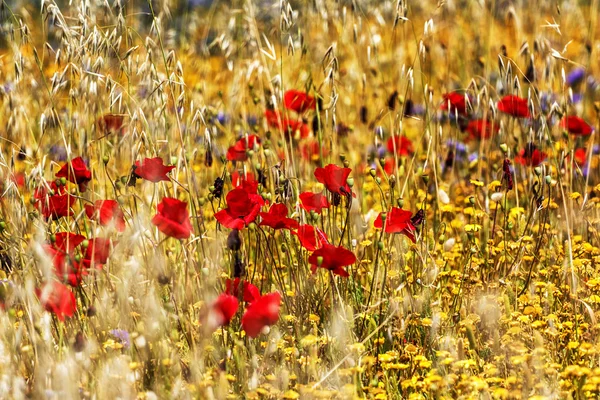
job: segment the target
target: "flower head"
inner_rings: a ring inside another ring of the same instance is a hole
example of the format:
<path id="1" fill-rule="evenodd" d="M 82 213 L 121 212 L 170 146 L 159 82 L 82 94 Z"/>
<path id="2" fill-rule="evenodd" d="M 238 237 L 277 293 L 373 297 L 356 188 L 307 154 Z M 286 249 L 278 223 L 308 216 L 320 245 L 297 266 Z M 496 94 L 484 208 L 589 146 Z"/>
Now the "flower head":
<path id="1" fill-rule="evenodd" d="M 88 218 L 97 220 L 101 226 L 109 226 L 113 224 L 119 232 L 123 232 L 125 229 L 125 222 L 124 215 L 119 206 L 118 202 L 115 200 L 98 200 L 92 205 L 85 205 L 85 211 Z"/>
<path id="2" fill-rule="evenodd" d="M 547 157 L 546 153 L 541 151 L 532 143 L 528 143 L 525 148 L 520 150 L 518 155 L 514 159 L 516 163 L 527 166 L 531 166 L 535 167 L 542 163 Z"/>
<path id="3" fill-rule="evenodd" d="M 466 101 L 465 94 L 457 92 L 451 92 L 443 95 L 443 100 L 442 104 L 440 108 L 447 111 L 465 115 L 467 114 L 467 105 Z"/>
<path id="4" fill-rule="evenodd" d="M 251 303 L 257 300 L 261 297 L 259 289 L 254 285 L 244 280 L 243 285 L 243 295 L 242 297 L 245 302 Z M 241 282 L 240 278 L 235 278 L 234 280 L 228 279 L 225 281 L 226 287 L 225 293 L 229 295 L 235 296 L 237 299 L 240 295 L 239 290 L 240 282 Z"/>
<path id="5" fill-rule="evenodd" d="M 212 305 L 212 314 L 215 320 L 215 324 L 218 326 L 224 326 L 228 325 L 233 317 L 237 311 L 239 304 L 238 300 L 235 296 L 228 294 L 224 293 L 219 295 Z"/>
<path id="6" fill-rule="evenodd" d="M 242 318 L 242 326 L 248 336 L 255 339 L 262 331 L 265 327 L 273 325 L 278 321 L 281 301 L 281 296 L 278 292 L 274 292 L 260 297 L 260 298 L 250 304 L 247 308 Z"/>
<path id="7" fill-rule="evenodd" d="M 415 228 L 411 221 L 412 216 L 411 212 L 397 207 L 393 207 L 389 212 L 385 214 L 385 227 L 384 231 L 387 233 L 400 233 L 405 235 L 415 243 L 415 238 L 414 234 Z M 380 213 L 374 223 L 374 227 L 381 229 L 384 225 L 383 213 Z"/>
<path id="8" fill-rule="evenodd" d="M 192 227 L 187 208 L 187 203 L 174 198 L 165 197 L 157 207 L 157 214 L 153 217 L 152 222 L 161 232 L 168 236 L 178 239 L 185 239 L 190 237 L 192 231 Z"/>
<path id="9" fill-rule="evenodd" d="M 161 157 L 157 157 L 155 158 L 145 158 L 141 163 L 138 161 L 135 162 L 133 173 L 136 177 L 140 178 L 156 183 L 162 181 L 169 181 L 168 173 L 176 167 L 174 166 L 165 166 Z"/>
<path id="10" fill-rule="evenodd" d="M 310 251 L 316 250 L 320 248 L 325 244 L 329 242 L 326 234 L 318 228 L 316 228 L 311 225 L 300 225 L 296 233 L 301 245 L 306 249 Z"/>
<path id="11" fill-rule="evenodd" d="M 411 155 L 414 151 L 412 142 L 404 136 L 391 136 L 387 143 L 387 148 L 389 152 L 393 154 L 396 153 L 397 155 L 402 157 Z"/>
<path id="12" fill-rule="evenodd" d="M 69 182 L 75 183 L 79 185 L 79 189 L 82 193 L 86 190 L 87 184 L 91 179 L 91 173 L 88 169 L 85 163 L 81 157 L 78 157 L 73 159 L 69 162 L 62 166 L 60 170 L 56 174 L 56 178 L 66 178 Z"/>
<path id="13" fill-rule="evenodd" d="M 333 164 L 330 164 L 323 168 L 320 167 L 315 169 L 314 176 L 319 182 L 324 184 L 329 191 L 333 193 L 345 196 L 352 192 L 347 182 L 348 177 L 352 171 L 350 168 L 345 168 L 339 167 Z"/>
<path id="14" fill-rule="evenodd" d="M 499 126 L 493 122 L 488 120 L 480 119 L 475 120 L 470 120 L 465 130 L 469 133 L 469 138 L 474 139 L 487 139 L 491 138 L 494 134 L 498 132 Z"/>
<path id="15" fill-rule="evenodd" d="M 315 109 L 316 105 L 316 99 L 304 92 L 297 90 L 287 90 L 284 95 L 284 106 L 288 109 L 292 110 L 298 113 L 303 113 L 308 110 Z"/>
<path id="16" fill-rule="evenodd" d="M 246 161 L 248 158 L 247 150 L 252 150 L 260 144 L 260 138 L 256 135 L 250 135 L 240 139 L 232 146 L 228 148 L 227 155 L 227 160 L 232 161 Z"/>
<path id="17" fill-rule="evenodd" d="M 72 317 L 76 310 L 76 300 L 72 291 L 66 286 L 58 282 L 50 282 L 43 285 L 41 288 L 36 290 L 37 295 L 41 303 L 45 310 L 54 313 L 60 321 L 64 321 L 66 317 Z"/>
<path id="18" fill-rule="evenodd" d="M 561 121 L 561 127 L 565 128 L 568 132 L 574 135 L 587 136 L 591 134 L 595 129 L 581 118 L 577 116 L 565 116 Z"/>
<path id="19" fill-rule="evenodd" d="M 82 263 L 88 268 L 94 267 L 101 268 L 107 262 L 110 255 L 110 251 L 112 246 L 112 241 L 107 238 L 95 238 L 93 239 L 89 239 L 85 254 Z"/>
<path id="20" fill-rule="evenodd" d="M 264 201 L 260 195 L 256 194 L 250 194 L 245 190 L 241 188 L 232 189 L 227 195 L 226 200 L 228 207 L 216 213 L 215 217 L 219 223 L 228 228 L 240 230 L 255 220 L 259 213 L 261 208 L 264 204 Z"/>
<path id="21" fill-rule="evenodd" d="M 356 257 L 353 252 L 342 247 L 339 247 L 325 243 L 322 248 L 315 250 L 308 260 L 311 265 L 312 272 L 315 273 L 318 268 L 323 268 L 332 271 L 334 274 L 345 277 L 349 276 L 348 272 L 343 267 L 354 264 L 356 261 Z"/>
<path id="22" fill-rule="evenodd" d="M 268 212 L 259 212 L 262 219 L 260 226 L 268 226 L 274 229 L 296 229 L 299 225 L 298 221 L 291 218 L 287 218 L 288 210 L 286 205 L 281 203 L 277 203 L 272 205 Z"/>
<path id="23" fill-rule="evenodd" d="M 512 95 L 507 95 L 500 99 L 497 105 L 499 111 L 513 116 L 519 118 L 528 118 L 531 116 L 528 105 L 528 101 L 527 99 Z"/>
<path id="24" fill-rule="evenodd" d="M 322 213 L 323 208 L 328 208 L 330 205 L 328 201 L 326 196 L 321 193 L 304 192 L 299 195 L 300 204 L 303 209 L 307 211 L 314 211 L 318 214 Z"/>

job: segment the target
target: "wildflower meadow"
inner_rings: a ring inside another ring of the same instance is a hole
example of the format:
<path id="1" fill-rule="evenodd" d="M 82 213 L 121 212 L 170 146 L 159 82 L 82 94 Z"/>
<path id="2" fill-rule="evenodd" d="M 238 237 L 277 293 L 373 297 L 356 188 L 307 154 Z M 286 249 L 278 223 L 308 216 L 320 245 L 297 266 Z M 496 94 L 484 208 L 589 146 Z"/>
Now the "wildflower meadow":
<path id="1" fill-rule="evenodd" d="M 0 399 L 600 399 L 600 11 L 599 0 L 219 0 L 0 0 Z"/>

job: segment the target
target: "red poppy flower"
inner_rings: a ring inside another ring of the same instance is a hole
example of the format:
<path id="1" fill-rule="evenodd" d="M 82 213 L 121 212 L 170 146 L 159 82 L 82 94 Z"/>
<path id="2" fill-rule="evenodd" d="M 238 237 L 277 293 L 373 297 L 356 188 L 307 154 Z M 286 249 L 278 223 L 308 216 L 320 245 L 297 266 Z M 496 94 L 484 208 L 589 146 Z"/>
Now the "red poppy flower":
<path id="1" fill-rule="evenodd" d="M 215 301 L 212 306 L 212 310 L 216 321 L 215 322 L 217 326 L 224 326 L 228 325 L 233 317 L 237 311 L 239 304 L 238 299 L 234 296 L 224 293 L 219 295 Z"/>
<path id="2" fill-rule="evenodd" d="M 69 182 L 75 183 L 79 185 L 79 190 L 83 193 L 86 189 L 87 184 L 91 179 L 91 173 L 88 169 L 85 163 L 81 157 L 77 157 L 70 162 L 62 166 L 62 168 L 56 173 L 56 177 L 59 178 L 65 177 Z"/>
<path id="3" fill-rule="evenodd" d="M 124 124 L 124 115 L 120 114 L 105 114 L 98 119 L 98 126 L 100 130 L 107 134 L 114 132 L 121 132 Z"/>
<path id="4" fill-rule="evenodd" d="M 256 135 L 250 135 L 247 137 L 243 137 L 236 142 L 236 144 L 230 147 L 227 152 L 227 160 L 234 161 L 245 161 L 248 159 L 247 150 L 251 150 L 260 144 L 260 138 Z"/>
<path id="5" fill-rule="evenodd" d="M 582 166 L 586 164 L 587 162 L 586 151 L 587 150 L 583 148 L 579 148 L 574 151 L 574 157 L 577 163 Z"/>
<path id="6" fill-rule="evenodd" d="M 292 110 L 298 113 L 303 113 L 308 110 L 315 109 L 316 107 L 316 99 L 304 92 L 296 90 L 287 90 L 284 95 L 284 106 L 288 109 Z"/>
<path id="7" fill-rule="evenodd" d="M 328 243 L 328 238 L 326 234 L 318 228 L 316 228 L 310 225 L 300 225 L 296 233 L 296 234 L 302 246 L 306 249 L 310 251 L 314 251 L 320 248 L 325 244 Z"/>
<path id="8" fill-rule="evenodd" d="M 468 132 L 470 138 L 475 139 L 488 139 L 492 137 L 496 133 L 499 131 L 499 126 L 491 121 L 482 119 L 476 120 L 470 120 L 466 128 L 466 132 Z"/>
<path id="9" fill-rule="evenodd" d="M 413 152 L 413 144 L 409 139 L 404 136 L 392 136 L 387 142 L 387 148 L 389 152 L 393 154 L 394 150 L 398 156 L 410 156 Z"/>
<path id="10" fill-rule="evenodd" d="M 54 240 L 53 247 L 57 250 L 67 253 L 71 253 L 74 252 L 75 248 L 81 244 L 86 238 L 82 235 L 75 234 L 71 232 L 59 232 L 54 235 Z"/>
<path id="11" fill-rule="evenodd" d="M 171 179 L 166 175 L 176 167 L 174 166 L 165 166 L 161 157 L 157 157 L 155 158 L 145 158 L 141 163 L 138 161 L 135 162 L 133 173 L 138 177 L 155 183 L 162 181 L 168 181 Z"/>
<path id="12" fill-rule="evenodd" d="M 307 138 L 310 134 L 310 128 L 307 124 L 300 120 L 289 119 L 285 119 L 284 122 L 283 128 L 282 130 L 287 133 L 291 137 L 296 140 L 303 139 Z"/>
<path id="13" fill-rule="evenodd" d="M 46 244 L 45 248 L 46 254 L 51 258 L 55 273 L 59 280 L 72 286 L 77 286 L 81 283 L 82 273 L 82 268 L 75 260 L 72 255 Z"/>
<path id="14" fill-rule="evenodd" d="M 125 231 L 125 222 L 124 215 L 119 206 L 118 202 L 115 200 L 98 200 L 92 205 L 85 205 L 86 216 L 91 219 L 96 219 L 101 226 L 109 226 L 114 223 L 115 228 L 120 232 Z"/>
<path id="15" fill-rule="evenodd" d="M 320 147 L 318 140 L 314 139 L 308 139 L 300 145 L 300 151 L 303 159 L 307 161 L 317 161 L 321 156 L 321 151 L 324 158 L 329 155 L 329 151 L 327 147 Z"/>
<path id="16" fill-rule="evenodd" d="M 243 285 L 243 300 L 248 303 L 251 303 L 257 300 L 261 297 L 259 289 L 254 285 L 244 280 Z M 226 281 L 226 288 L 225 293 L 229 295 L 235 296 L 237 299 L 239 296 L 239 290 L 240 278 L 235 278 L 234 280 L 228 279 Z"/>
<path id="17" fill-rule="evenodd" d="M 272 127 L 280 127 L 280 122 L 283 118 L 280 113 L 276 110 L 271 109 L 267 109 L 264 114 L 268 125 Z"/>
<path id="18" fill-rule="evenodd" d="M 187 207 L 187 203 L 174 198 L 165 197 L 157 207 L 157 214 L 153 217 L 152 222 L 161 232 L 168 236 L 178 239 L 185 239 L 190 237 L 192 231 L 192 227 Z"/>
<path id="19" fill-rule="evenodd" d="M 310 130 L 309 126 L 299 119 L 290 119 L 286 117 L 281 116 L 279 112 L 275 110 L 266 110 L 265 115 L 267 122 L 271 127 L 277 128 L 281 130 L 289 135 L 293 138 L 298 138 L 295 136 L 299 136 L 299 138 L 307 138 L 310 134 Z"/>
<path id="20" fill-rule="evenodd" d="M 344 277 L 348 277 L 349 275 L 347 271 L 343 267 L 354 264 L 356 261 L 356 257 L 353 252 L 350 251 L 341 246 L 339 247 L 329 244 L 324 244 L 322 248 L 318 249 L 312 253 L 308 260 L 311 265 L 312 272 L 315 273 L 318 268 L 323 268 L 331 271 L 335 274 Z"/>
<path id="21" fill-rule="evenodd" d="M 500 99 L 497 105 L 499 111 L 513 116 L 519 118 L 528 118 L 531 116 L 528 105 L 528 100 L 517 96 L 511 95 L 507 95 Z"/>
<path id="22" fill-rule="evenodd" d="M 535 167 L 542 163 L 547 157 L 547 154 L 544 152 L 542 152 L 536 148 L 530 146 L 520 150 L 518 155 L 515 157 L 514 161 L 519 164 L 527 166 L 531 166 Z"/>
<path id="23" fill-rule="evenodd" d="M 411 241 L 415 242 L 415 238 L 414 234 L 415 228 L 411 222 L 412 212 L 395 207 L 394 207 L 386 214 L 385 227 L 385 233 L 401 233 L 407 236 Z M 375 228 L 381 229 L 383 226 L 382 214 L 380 213 L 374 223 Z"/>
<path id="24" fill-rule="evenodd" d="M 107 262 L 110 255 L 112 244 L 111 240 L 107 238 L 95 238 L 90 240 L 89 238 L 84 259 L 82 260 L 82 264 L 89 268 L 94 267 L 101 268 Z"/>
<path id="25" fill-rule="evenodd" d="M 330 192 L 346 196 L 351 190 L 347 182 L 348 177 L 352 170 L 349 168 L 342 168 L 332 164 L 330 164 L 323 168 L 320 167 L 315 169 L 314 175 L 318 182 L 323 183 Z"/>
<path id="26" fill-rule="evenodd" d="M 288 210 L 286 204 L 278 203 L 271 206 L 268 212 L 259 212 L 262 219 L 260 226 L 268 226 L 274 229 L 294 229 L 299 227 L 299 222 L 291 218 L 287 218 Z"/>
<path id="27" fill-rule="evenodd" d="M 465 97 L 465 94 L 456 92 L 452 92 L 443 95 L 443 101 L 440 109 L 464 115 L 468 114 L 467 113 L 467 105 Z"/>
<path id="28" fill-rule="evenodd" d="M 36 204 L 37 208 L 41 212 L 45 219 L 56 219 L 73 215 L 73 210 L 72 212 L 71 207 L 74 203 L 74 197 L 68 194 L 58 195 L 49 196 L 44 199 L 38 200 Z"/>
<path id="29" fill-rule="evenodd" d="M 41 289 L 37 289 L 36 293 L 41 303 L 45 310 L 54 313 L 60 321 L 64 321 L 66 317 L 72 317 L 76 310 L 76 300 L 72 291 L 66 286 L 58 282 L 51 282 L 43 285 Z"/>
<path id="30" fill-rule="evenodd" d="M 390 157 L 386 157 L 383 169 L 386 173 L 386 174 L 390 175 L 395 173 L 395 165 L 396 160 L 394 158 Z"/>
<path id="31" fill-rule="evenodd" d="M 252 172 L 248 171 L 245 175 L 241 174 L 236 170 L 231 175 L 231 179 L 233 187 L 236 188 L 243 185 L 244 182 L 251 185 L 258 185 L 258 183 L 255 178 L 254 174 Z M 256 190 L 253 192 L 256 193 Z"/>
<path id="32" fill-rule="evenodd" d="M 321 214 L 323 208 L 328 208 L 330 205 L 328 201 L 326 196 L 321 193 L 303 192 L 305 193 L 300 194 L 299 198 L 301 202 L 300 204 L 302 208 L 309 212 L 314 210 L 317 214 Z"/>
<path id="33" fill-rule="evenodd" d="M 278 321 L 281 301 L 281 296 L 278 292 L 274 292 L 260 297 L 260 298 L 250 304 L 243 315 L 241 324 L 248 337 L 255 338 L 262 332 L 265 327 L 273 325 Z"/>
<path id="34" fill-rule="evenodd" d="M 14 182 L 17 187 L 22 188 L 25 186 L 26 180 L 25 174 L 21 172 L 16 172 L 10 176 L 11 181 Z"/>
<path id="35" fill-rule="evenodd" d="M 215 217 L 219 223 L 228 228 L 241 230 L 246 226 L 255 220 L 259 213 L 261 208 L 264 204 L 264 201 L 260 195 L 256 194 L 250 194 L 245 190 L 241 188 L 232 189 L 227 195 L 226 200 L 228 207 L 216 213 Z"/>
<path id="36" fill-rule="evenodd" d="M 576 116 L 567 116 L 561 120 L 561 127 L 566 129 L 570 133 L 575 135 L 588 136 L 593 132 L 594 128 L 586 122 L 581 118 Z"/>

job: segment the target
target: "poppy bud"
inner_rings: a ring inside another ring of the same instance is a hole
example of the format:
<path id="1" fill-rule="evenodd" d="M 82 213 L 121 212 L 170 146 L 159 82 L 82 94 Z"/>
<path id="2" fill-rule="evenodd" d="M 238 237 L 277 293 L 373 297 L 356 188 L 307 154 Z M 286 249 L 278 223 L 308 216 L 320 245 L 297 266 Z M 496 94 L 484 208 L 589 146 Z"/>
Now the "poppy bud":
<path id="1" fill-rule="evenodd" d="M 363 105 L 360 109 L 360 119 L 362 123 L 366 124 L 368 121 L 368 111 L 367 107 Z"/>
<path id="2" fill-rule="evenodd" d="M 60 179 L 60 186 L 65 186 L 67 181 L 66 178 L 62 177 Z"/>
<path id="3" fill-rule="evenodd" d="M 550 175 L 546 175 L 545 178 L 545 180 L 546 184 L 550 185 L 552 181 L 552 179 Z"/>
<path id="4" fill-rule="evenodd" d="M 318 217 L 318 214 L 314 211 L 316 210 L 311 210 L 310 213 L 311 218 L 313 221 L 317 221 Z"/>
<path id="5" fill-rule="evenodd" d="M 206 167 L 211 167 L 213 163 L 213 157 L 211 149 L 210 148 L 206 150 L 205 157 L 205 161 L 204 163 Z"/>
<path id="6" fill-rule="evenodd" d="M 422 180 L 425 184 L 428 184 L 429 182 L 429 176 L 424 174 L 424 175 L 421 176 Z"/>
<path id="7" fill-rule="evenodd" d="M 402 208 L 404 204 L 404 200 L 400 198 L 400 199 L 397 200 L 398 207 Z"/>
<path id="8" fill-rule="evenodd" d="M 248 227 L 250 230 L 254 231 L 256 228 L 256 224 L 253 222 L 249 224 Z"/>
<path id="9" fill-rule="evenodd" d="M 380 215 L 381 217 L 382 223 L 386 221 L 385 220 L 387 219 L 387 214 L 386 212 L 382 212 Z"/>
<path id="10" fill-rule="evenodd" d="M 85 239 L 81 244 L 81 245 L 83 248 L 87 248 L 89 245 L 89 240 Z"/>
<path id="11" fill-rule="evenodd" d="M 537 177 L 541 176 L 542 171 L 541 167 L 538 166 L 534 168 L 534 171 Z"/>
<path id="12" fill-rule="evenodd" d="M 350 177 L 351 178 L 348 178 L 346 182 L 348 185 L 348 186 L 352 188 L 354 185 L 354 179 Z"/>
<path id="13" fill-rule="evenodd" d="M 344 160 L 343 163 L 344 168 L 349 168 L 349 162 L 348 160 Z"/>
<path id="14" fill-rule="evenodd" d="M 317 259 L 317 265 L 320 266 L 322 265 L 323 261 L 323 256 L 318 256 Z"/>
<path id="15" fill-rule="evenodd" d="M 475 198 L 472 196 L 470 196 L 469 199 L 469 203 L 472 205 L 476 204 L 475 203 Z"/>
<path id="16" fill-rule="evenodd" d="M 170 282 L 170 278 L 166 275 L 162 273 L 158 275 L 158 282 L 162 285 L 166 285 Z"/>
<path id="17" fill-rule="evenodd" d="M 339 157 L 341 162 L 343 162 L 347 159 L 346 158 L 345 154 L 340 154 Z"/>
<path id="18" fill-rule="evenodd" d="M 375 180 L 379 186 L 381 183 L 381 179 L 380 177 L 376 177 Z"/>
<path id="19" fill-rule="evenodd" d="M 50 235 L 50 241 L 51 243 L 55 243 L 56 241 L 56 236 L 57 235 L 54 234 Z"/>
<path id="20" fill-rule="evenodd" d="M 504 152 L 502 153 L 507 154 L 508 150 L 508 147 L 506 143 L 502 143 L 501 145 L 500 143 L 500 149 Z"/>
<path id="21" fill-rule="evenodd" d="M 237 229 L 233 229 L 228 236 L 227 241 L 227 248 L 232 251 L 238 251 L 241 247 L 242 241 L 241 243 L 241 238 Z"/>
<path id="22" fill-rule="evenodd" d="M 382 241 L 378 241 L 377 244 L 379 250 L 383 250 L 384 247 L 384 243 Z"/>
<path id="23" fill-rule="evenodd" d="M 393 190 L 396 184 L 396 179 L 395 175 L 390 175 L 388 179 L 389 181 L 389 185 Z"/>
<path id="24" fill-rule="evenodd" d="M 73 343 L 73 347 L 74 351 L 79 353 L 80 352 L 84 350 L 86 343 L 85 337 L 83 333 L 84 332 L 78 332 L 75 338 L 75 342 Z"/>
<path id="25" fill-rule="evenodd" d="M 78 254 L 74 256 L 74 260 L 77 262 L 80 262 L 81 258 L 82 257 Z"/>
<path id="26" fill-rule="evenodd" d="M 108 164 L 108 163 L 110 159 L 111 158 L 107 155 L 104 155 L 102 161 L 103 159 L 103 162 L 105 165 Z"/>
<path id="27" fill-rule="evenodd" d="M 369 172 L 369 174 L 372 176 L 370 177 L 375 177 L 376 175 L 376 170 L 373 168 L 371 168 Z"/>

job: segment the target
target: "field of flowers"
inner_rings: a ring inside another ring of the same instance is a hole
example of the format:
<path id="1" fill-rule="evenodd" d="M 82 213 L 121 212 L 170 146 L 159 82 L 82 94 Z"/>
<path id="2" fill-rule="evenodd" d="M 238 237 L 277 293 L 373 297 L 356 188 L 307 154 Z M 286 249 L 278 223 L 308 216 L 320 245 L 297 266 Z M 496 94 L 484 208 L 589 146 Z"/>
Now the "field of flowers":
<path id="1" fill-rule="evenodd" d="M 1 399 L 579 399 L 600 397 L 600 116 L 600 1 L 332 0 L 297 1 L 209 0 L 1 1 L 0 10 L 0 390 Z"/>

